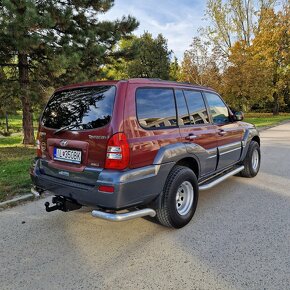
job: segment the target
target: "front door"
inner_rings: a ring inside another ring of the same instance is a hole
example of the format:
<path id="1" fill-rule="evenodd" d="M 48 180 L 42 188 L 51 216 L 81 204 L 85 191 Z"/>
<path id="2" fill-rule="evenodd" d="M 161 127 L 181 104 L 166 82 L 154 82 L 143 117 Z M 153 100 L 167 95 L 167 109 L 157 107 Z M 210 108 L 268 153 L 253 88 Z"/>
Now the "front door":
<path id="1" fill-rule="evenodd" d="M 219 158 L 218 161 L 217 170 L 225 168 L 230 166 L 236 163 L 240 159 L 242 147 L 243 128 L 236 123 L 230 120 L 229 110 L 219 95 L 211 92 L 205 92 L 205 94 L 212 118 L 214 123 L 217 127 L 217 134 L 218 154 Z"/>

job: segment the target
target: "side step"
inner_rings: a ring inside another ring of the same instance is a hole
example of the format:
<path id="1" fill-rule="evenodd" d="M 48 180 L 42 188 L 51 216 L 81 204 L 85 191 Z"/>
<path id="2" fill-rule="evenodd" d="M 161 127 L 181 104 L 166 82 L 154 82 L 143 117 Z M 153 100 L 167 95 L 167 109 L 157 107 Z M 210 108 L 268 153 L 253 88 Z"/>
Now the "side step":
<path id="1" fill-rule="evenodd" d="M 120 213 L 110 213 L 102 211 L 97 210 L 93 210 L 92 212 L 92 216 L 95 217 L 107 220 L 116 222 L 125 221 L 141 217 L 148 216 L 154 217 L 156 214 L 155 210 L 148 208 L 144 208 L 146 209 L 142 209 L 130 212 Z"/>
<path id="2" fill-rule="evenodd" d="M 200 185 L 199 188 L 200 191 L 207 190 L 222 182 L 228 178 L 238 173 L 244 169 L 244 166 L 241 166 L 217 178 L 210 182 Z"/>

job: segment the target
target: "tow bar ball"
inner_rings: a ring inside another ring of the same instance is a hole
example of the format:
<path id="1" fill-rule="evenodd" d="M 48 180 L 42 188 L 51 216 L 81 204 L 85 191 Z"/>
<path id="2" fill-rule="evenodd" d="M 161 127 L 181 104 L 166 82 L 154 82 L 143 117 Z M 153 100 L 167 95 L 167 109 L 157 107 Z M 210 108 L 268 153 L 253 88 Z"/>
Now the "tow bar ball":
<path id="1" fill-rule="evenodd" d="M 50 203 L 48 202 L 45 203 L 45 208 L 47 212 L 51 212 L 56 210 L 60 210 L 66 212 L 79 209 L 83 206 L 74 201 L 61 196 L 56 196 L 52 198 L 52 204 L 55 204 L 51 206 L 50 207 Z"/>

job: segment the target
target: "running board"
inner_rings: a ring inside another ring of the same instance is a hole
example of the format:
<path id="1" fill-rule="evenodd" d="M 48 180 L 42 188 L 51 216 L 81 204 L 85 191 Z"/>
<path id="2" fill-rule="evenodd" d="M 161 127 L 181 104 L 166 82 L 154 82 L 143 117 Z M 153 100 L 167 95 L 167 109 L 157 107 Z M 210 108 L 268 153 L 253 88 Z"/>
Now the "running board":
<path id="1" fill-rule="evenodd" d="M 237 168 L 216 179 L 211 182 L 207 183 L 203 185 L 200 185 L 199 188 L 200 191 L 207 190 L 213 187 L 222 182 L 228 178 L 238 173 L 244 169 L 244 166 L 241 166 Z"/>
<path id="2" fill-rule="evenodd" d="M 144 208 L 146 209 L 142 209 L 134 211 L 122 213 L 111 213 L 97 210 L 93 210 L 92 212 L 92 216 L 95 217 L 107 220 L 116 222 L 125 221 L 141 217 L 148 216 L 154 217 L 156 214 L 155 210 L 148 208 Z"/>

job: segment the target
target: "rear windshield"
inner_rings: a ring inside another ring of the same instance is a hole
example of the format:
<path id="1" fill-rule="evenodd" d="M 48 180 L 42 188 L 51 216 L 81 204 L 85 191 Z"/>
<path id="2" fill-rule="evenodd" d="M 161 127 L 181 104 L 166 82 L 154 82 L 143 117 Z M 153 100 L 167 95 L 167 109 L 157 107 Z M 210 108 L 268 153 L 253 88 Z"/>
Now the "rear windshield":
<path id="1" fill-rule="evenodd" d="M 59 129 L 66 126 L 72 126 L 71 130 L 82 130 L 98 128 L 107 125 L 111 120 L 115 95 L 116 90 L 115 86 L 96 86 L 92 87 L 87 87 L 57 92 L 52 97 L 48 103 L 43 113 L 42 120 L 42 125 L 50 128 Z"/>

